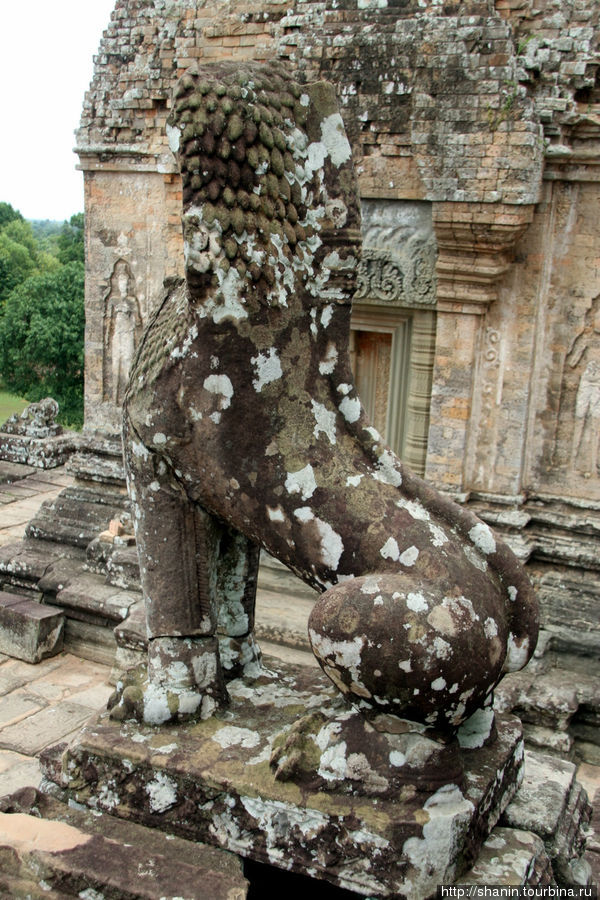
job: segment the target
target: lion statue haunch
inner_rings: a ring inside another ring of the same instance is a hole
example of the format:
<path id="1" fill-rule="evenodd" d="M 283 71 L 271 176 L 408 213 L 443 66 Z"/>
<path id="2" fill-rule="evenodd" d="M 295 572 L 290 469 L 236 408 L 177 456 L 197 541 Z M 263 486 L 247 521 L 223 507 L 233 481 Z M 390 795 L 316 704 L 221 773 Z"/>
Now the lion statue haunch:
<path id="1" fill-rule="evenodd" d="M 331 84 L 298 85 L 277 65 L 220 63 L 186 73 L 177 89 L 168 132 L 182 172 L 186 280 L 171 283 L 143 338 L 132 368 L 124 409 L 125 459 L 138 543 L 149 640 L 148 670 L 122 681 L 112 709 L 114 717 L 136 716 L 152 723 L 209 715 L 228 700 L 224 678 L 260 671 L 260 654 L 252 635 L 259 547 L 263 547 L 309 584 L 323 592 L 310 618 L 310 638 L 319 662 L 344 695 L 369 715 L 408 717 L 434 729 L 453 730 L 484 703 L 503 673 L 525 665 L 535 647 L 538 614 L 532 590 L 518 562 L 487 526 L 437 493 L 405 469 L 367 420 L 354 385 L 348 352 L 351 305 L 360 247 L 360 211 L 350 148 Z"/>

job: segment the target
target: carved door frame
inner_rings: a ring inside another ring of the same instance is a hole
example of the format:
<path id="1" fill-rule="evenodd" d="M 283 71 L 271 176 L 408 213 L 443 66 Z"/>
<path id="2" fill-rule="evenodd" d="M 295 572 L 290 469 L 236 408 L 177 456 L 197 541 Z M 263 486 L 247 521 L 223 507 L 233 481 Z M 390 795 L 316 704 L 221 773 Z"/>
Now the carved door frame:
<path id="1" fill-rule="evenodd" d="M 435 349 L 436 319 L 435 310 L 413 307 L 354 302 L 352 312 L 351 329 L 392 335 L 392 343 L 385 438 L 389 444 L 412 470 L 421 475 L 425 472 L 429 426 L 429 417 Z"/>

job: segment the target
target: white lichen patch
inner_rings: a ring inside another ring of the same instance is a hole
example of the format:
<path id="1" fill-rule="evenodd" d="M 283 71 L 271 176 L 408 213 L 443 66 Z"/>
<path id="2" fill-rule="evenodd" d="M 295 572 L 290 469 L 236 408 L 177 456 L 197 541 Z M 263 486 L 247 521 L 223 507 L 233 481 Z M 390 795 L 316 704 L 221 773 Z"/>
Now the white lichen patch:
<path id="1" fill-rule="evenodd" d="M 400 751 L 396 750 L 392 750 L 389 754 L 389 759 L 390 765 L 396 767 L 400 767 L 404 766 L 406 762 L 406 758 L 405 754 Z"/>
<path id="2" fill-rule="evenodd" d="M 431 682 L 431 686 L 432 690 L 437 691 L 443 691 L 447 684 L 444 678 L 440 676 L 438 678 Z"/>
<path id="3" fill-rule="evenodd" d="M 318 554 L 322 563 L 335 572 L 344 549 L 344 547 L 341 536 L 326 522 L 315 516 L 312 510 L 308 507 L 301 507 L 294 510 L 294 517 L 302 524 L 311 523 L 317 532 L 319 540 Z"/>
<path id="4" fill-rule="evenodd" d="M 256 376 L 252 383 L 254 388 L 257 393 L 261 392 L 264 386 L 281 378 L 283 373 L 278 353 L 276 348 L 270 348 L 267 354 L 259 353 L 257 357 L 250 358 L 255 370 Z"/>
<path id="5" fill-rule="evenodd" d="M 329 342 L 323 359 L 319 363 L 319 371 L 321 375 L 328 375 L 333 373 L 338 361 L 338 354 L 337 347 L 331 342 Z"/>
<path id="6" fill-rule="evenodd" d="M 498 627 L 496 622 L 493 618 L 489 617 L 484 621 L 484 633 L 489 640 L 498 635 Z"/>
<path id="7" fill-rule="evenodd" d="M 297 691 L 277 680 L 273 674 L 273 681 L 263 684 L 255 685 L 246 683 L 240 679 L 228 683 L 228 691 L 231 696 L 237 699 L 247 701 L 258 707 L 262 705 L 269 705 L 279 708 L 301 704 L 306 710 L 320 706 L 322 699 L 318 694 Z M 261 674 L 265 677 L 270 673 L 263 667 Z"/>
<path id="8" fill-rule="evenodd" d="M 380 555 L 385 559 L 390 559 L 396 562 L 399 558 L 400 552 L 398 544 L 395 538 L 390 537 L 380 549 Z"/>
<path id="9" fill-rule="evenodd" d="M 144 695 L 144 711 L 143 716 L 146 723 L 154 725 L 159 725 L 168 721 L 171 717 L 166 688 L 152 683 L 147 686 Z"/>
<path id="10" fill-rule="evenodd" d="M 510 632 L 507 642 L 507 652 L 503 668 L 503 671 L 508 672 L 518 671 L 525 666 L 529 658 L 529 654 L 530 646 L 528 636 L 519 639 Z"/>
<path id="11" fill-rule="evenodd" d="M 303 468 L 295 472 L 288 473 L 285 482 L 285 488 L 289 494 L 300 494 L 302 500 L 307 500 L 312 496 L 317 487 L 313 469 L 310 463 Z"/>
<path id="12" fill-rule="evenodd" d="M 178 152 L 180 144 L 181 133 L 180 129 L 167 123 L 166 128 L 166 132 L 169 148 L 174 155 Z"/>
<path id="13" fill-rule="evenodd" d="M 361 655 L 365 641 L 365 637 L 360 635 L 355 636 L 352 640 L 344 641 L 335 641 L 326 636 L 309 629 L 311 643 L 319 658 L 326 660 L 330 660 L 342 668 L 355 673 L 361 665 Z"/>
<path id="14" fill-rule="evenodd" d="M 204 381 L 203 386 L 205 390 L 219 397 L 219 409 L 222 410 L 229 408 L 234 392 L 233 386 L 229 377 L 224 374 L 219 375 L 215 374 L 210 374 Z"/>
<path id="15" fill-rule="evenodd" d="M 516 602 L 518 592 L 516 587 L 512 586 L 507 587 L 507 591 L 509 598 L 512 602 Z"/>
<path id="16" fill-rule="evenodd" d="M 149 797 L 150 808 L 153 813 L 162 813 L 173 806 L 177 801 L 177 786 L 175 781 L 170 778 L 164 773 L 158 772 L 153 780 L 146 785 L 145 790 Z"/>
<path id="17" fill-rule="evenodd" d="M 327 815 L 316 810 L 292 805 L 278 800 L 266 800 L 260 797 L 241 796 L 240 800 L 245 810 L 257 822 L 257 828 L 252 830 L 258 831 L 264 838 L 269 859 L 273 862 L 281 862 L 283 857 L 283 848 L 291 833 L 299 833 L 305 841 L 317 838 L 320 832 L 327 827 L 329 819 Z"/>
<path id="18" fill-rule="evenodd" d="M 465 556 L 471 563 L 475 567 L 481 571 L 486 572 L 488 567 L 487 561 L 485 559 L 482 554 L 477 551 L 474 546 L 468 545 L 464 545 L 463 550 Z"/>
<path id="19" fill-rule="evenodd" d="M 436 658 L 441 659 L 445 659 L 452 655 L 452 650 L 451 645 L 442 638 L 436 635 L 432 643 L 434 653 Z"/>
<path id="20" fill-rule="evenodd" d="M 270 521 L 275 522 L 285 522 L 285 514 L 281 506 L 274 507 L 267 506 L 267 515 Z"/>
<path id="21" fill-rule="evenodd" d="M 408 500 L 402 497 L 396 501 L 396 505 L 400 508 L 405 509 L 414 519 L 424 521 L 430 521 L 430 514 L 420 502 L 416 500 Z"/>
<path id="22" fill-rule="evenodd" d="M 492 708 L 477 709 L 459 728 L 457 734 L 460 747 L 466 749 L 474 749 L 482 747 L 490 736 L 494 722 L 494 712 Z"/>
<path id="23" fill-rule="evenodd" d="M 334 744 L 323 751 L 320 758 L 318 774 L 326 780 L 330 781 L 335 780 L 343 780 L 346 776 L 347 763 L 346 758 L 347 745 L 343 740 L 338 743 Z"/>
<path id="24" fill-rule="evenodd" d="M 162 745 L 158 747 L 153 747 L 152 750 L 153 753 L 164 755 L 168 755 L 176 751 L 179 745 L 176 743 L 169 743 L 171 744 Z"/>
<path id="25" fill-rule="evenodd" d="M 352 397 L 344 396 L 339 405 L 340 411 L 348 423 L 352 424 L 359 419 L 361 411 L 361 403 L 359 397 Z"/>
<path id="26" fill-rule="evenodd" d="M 496 542 L 489 526 L 484 523 L 479 523 L 468 531 L 469 536 L 473 543 L 483 554 L 488 555 L 495 553 L 496 549 Z"/>
<path id="27" fill-rule="evenodd" d="M 333 306 L 329 302 L 321 311 L 321 324 L 324 328 L 328 328 L 331 321 L 333 317 Z"/>
<path id="28" fill-rule="evenodd" d="M 346 479 L 346 487 L 351 487 L 349 486 L 355 487 L 359 486 L 361 480 L 364 476 L 360 473 L 359 475 L 349 476 Z"/>
<path id="29" fill-rule="evenodd" d="M 402 476 L 399 469 L 400 463 L 391 451 L 386 449 L 382 453 L 379 458 L 375 471 L 373 473 L 373 477 L 377 480 L 383 483 L 398 487 L 402 485 Z"/>
<path id="30" fill-rule="evenodd" d="M 198 328 L 196 323 L 194 323 L 180 346 L 174 347 L 170 354 L 171 359 L 185 358 L 194 345 L 194 343 L 198 336 Z"/>
<path id="31" fill-rule="evenodd" d="M 409 567 L 415 564 L 419 555 L 419 551 L 416 546 L 412 545 L 404 551 L 399 557 L 399 561 L 403 566 Z"/>
<path id="32" fill-rule="evenodd" d="M 406 604 L 407 608 L 415 612 L 424 612 L 428 610 L 429 606 L 422 592 L 418 591 L 419 592 L 410 592 L 406 598 Z"/>
<path id="33" fill-rule="evenodd" d="M 316 423 L 313 432 L 315 438 L 318 438 L 319 434 L 324 433 L 332 445 L 336 444 L 336 421 L 335 413 L 327 409 L 324 405 L 311 398 L 311 402 L 314 418 Z"/>
<path id="34" fill-rule="evenodd" d="M 448 543 L 449 539 L 441 527 L 431 522 L 428 525 L 432 540 L 432 545 L 437 548 L 442 546 L 447 543 Z"/>
<path id="35" fill-rule="evenodd" d="M 261 740 L 260 736 L 257 732 L 247 728 L 232 726 L 225 726 L 212 735 L 212 740 L 219 744 L 223 749 L 235 746 L 240 746 L 244 748 L 252 748 L 258 746 Z"/>
<path id="36" fill-rule="evenodd" d="M 120 800 L 118 795 L 114 789 L 115 785 L 109 782 L 102 784 L 97 796 L 97 803 L 102 809 L 111 810 L 115 809 L 119 805 Z"/>
<path id="37" fill-rule="evenodd" d="M 351 147 L 345 132 L 343 121 L 339 113 L 334 113 L 321 122 L 321 132 L 322 142 L 333 164 L 337 167 L 348 161 L 351 157 Z"/>

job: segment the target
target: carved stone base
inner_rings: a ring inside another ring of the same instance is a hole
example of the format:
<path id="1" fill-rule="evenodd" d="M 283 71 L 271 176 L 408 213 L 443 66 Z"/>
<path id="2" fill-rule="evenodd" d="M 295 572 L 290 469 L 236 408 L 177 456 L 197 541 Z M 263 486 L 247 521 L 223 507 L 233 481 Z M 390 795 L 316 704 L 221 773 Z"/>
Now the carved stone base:
<path id="1" fill-rule="evenodd" d="M 290 731 L 300 717 L 318 712 L 335 723 L 341 703 L 323 675 L 316 670 L 278 663 L 278 672 L 266 672 L 253 683 L 239 678 L 228 685 L 231 702 L 227 710 L 203 722 L 157 728 L 111 721 L 106 713 L 88 724 L 72 748 L 45 756 L 46 790 L 73 801 L 194 840 L 212 843 L 247 857 L 291 871 L 304 873 L 370 896 L 428 897 L 438 884 L 451 882 L 473 864 L 479 849 L 517 789 L 523 756 L 520 722 L 511 716 L 497 718 L 497 740 L 476 750 L 456 749 L 464 774 L 452 782 L 420 791 L 411 781 L 400 782 L 394 797 L 380 787 L 376 771 L 364 772 L 361 791 L 337 786 L 336 770 L 361 762 L 345 753 L 342 744 L 335 744 L 335 759 L 327 757 L 327 748 L 314 759 L 316 783 L 278 780 L 270 761 L 277 736 Z M 385 762 L 402 768 L 400 753 Z"/>

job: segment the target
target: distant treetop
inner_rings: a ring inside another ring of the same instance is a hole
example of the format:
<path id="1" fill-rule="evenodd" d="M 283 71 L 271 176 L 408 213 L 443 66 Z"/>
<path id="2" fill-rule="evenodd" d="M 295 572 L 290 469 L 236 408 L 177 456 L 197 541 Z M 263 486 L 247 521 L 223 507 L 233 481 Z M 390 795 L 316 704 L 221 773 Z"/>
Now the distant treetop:
<path id="1" fill-rule="evenodd" d="M 65 222 L 60 232 L 57 240 L 58 250 L 58 259 L 63 264 L 76 261 L 84 263 L 84 213 L 77 213 L 70 217 L 69 223 Z"/>

